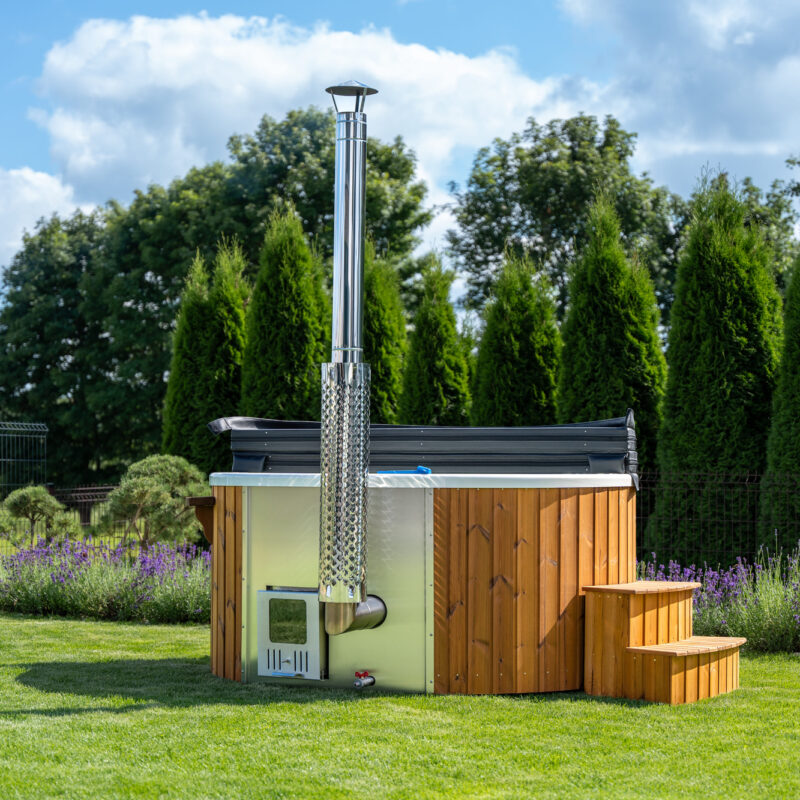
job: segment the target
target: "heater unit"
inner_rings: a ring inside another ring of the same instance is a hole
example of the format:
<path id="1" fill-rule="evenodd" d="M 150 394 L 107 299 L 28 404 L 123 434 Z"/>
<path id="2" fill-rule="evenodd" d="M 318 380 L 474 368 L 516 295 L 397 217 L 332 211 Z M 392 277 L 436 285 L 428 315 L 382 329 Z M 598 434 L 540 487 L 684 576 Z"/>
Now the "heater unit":
<path id="1" fill-rule="evenodd" d="M 319 680 L 325 677 L 326 638 L 323 629 L 323 620 L 316 590 L 269 589 L 257 592 L 257 675 L 267 677 L 297 678 Z"/>

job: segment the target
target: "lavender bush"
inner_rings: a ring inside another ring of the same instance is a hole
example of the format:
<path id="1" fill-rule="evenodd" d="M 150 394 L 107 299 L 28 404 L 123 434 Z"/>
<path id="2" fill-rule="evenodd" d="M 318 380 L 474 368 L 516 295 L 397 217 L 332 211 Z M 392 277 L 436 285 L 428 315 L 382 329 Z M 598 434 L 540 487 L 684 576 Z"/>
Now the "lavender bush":
<path id="1" fill-rule="evenodd" d="M 121 544 L 115 547 L 90 541 L 70 540 L 48 543 L 41 538 L 35 546 L 0 558 L 0 610 L 37 614 L 167 623 L 188 622 L 210 622 L 210 554 L 189 543 L 177 546 L 160 543 L 145 548 Z"/>
<path id="2" fill-rule="evenodd" d="M 781 554 L 772 557 L 764 550 L 752 565 L 742 558 L 733 566 L 725 570 L 694 566 L 682 567 L 672 560 L 666 565 L 656 563 L 655 553 L 650 562 L 639 562 L 639 577 L 650 580 L 696 581 L 703 585 L 694 591 L 694 633 L 698 635 L 725 636 L 744 636 L 748 639 L 747 648 L 760 651 L 800 651 L 800 544 L 788 557 Z"/>

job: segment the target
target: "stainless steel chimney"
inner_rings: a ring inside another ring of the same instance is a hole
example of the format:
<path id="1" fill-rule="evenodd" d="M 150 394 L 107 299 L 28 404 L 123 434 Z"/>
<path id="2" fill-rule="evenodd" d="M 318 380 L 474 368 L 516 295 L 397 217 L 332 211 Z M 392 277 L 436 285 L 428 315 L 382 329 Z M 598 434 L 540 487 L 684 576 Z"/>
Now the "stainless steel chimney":
<path id="1" fill-rule="evenodd" d="M 322 363 L 320 536 L 319 557 L 319 598 L 325 605 L 325 625 L 328 633 L 335 634 L 350 630 L 367 609 L 357 605 L 366 603 L 366 527 L 369 442 L 370 366 L 362 361 L 363 260 L 366 162 L 366 116 L 363 110 L 366 97 L 377 91 L 355 80 L 325 89 L 331 95 L 337 112 L 336 123 L 332 345 L 331 363 Z M 355 98 L 355 111 L 339 111 L 336 97 Z"/>

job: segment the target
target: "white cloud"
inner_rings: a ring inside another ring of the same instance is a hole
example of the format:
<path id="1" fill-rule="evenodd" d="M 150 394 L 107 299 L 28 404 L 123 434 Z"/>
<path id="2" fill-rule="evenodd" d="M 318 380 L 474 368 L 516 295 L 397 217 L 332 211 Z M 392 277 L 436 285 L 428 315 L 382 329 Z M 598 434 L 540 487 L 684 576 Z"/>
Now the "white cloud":
<path id="1" fill-rule="evenodd" d="M 51 108 L 33 110 L 32 117 L 49 131 L 53 158 L 80 198 L 100 203 L 112 195 L 126 201 L 132 189 L 154 181 L 165 183 L 192 165 L 223 157 L 229 134 L 252 132 L 264 112 L 280 119 L 289 109 L 314 104 L 325 107 L 331 102 L 323 90 L 329 83 L 354 77 L 379 88 L 379 94 L 367 102 L 371 133 L 387 140 L 400 133 L 417 153 L 420 175 L 430 184 L 432 203 L 446 200 L 446 181 L 464 177 L 466 165 L 454 163 L 458 153 L 468 152 L 521 128 L 530 114 L 543 118 L 601 108 L 601 90 L 589 81 L 555 78 L 536 81 L 525 75 L 509 52 L 498 49 L 476 57 L 396 41 L 388 30 L 367 29 L 358 33 L 333 30 L 323 25 L 310 29 L 297 28 L 282 19 L 198 16 L 165 19 L 135 17 L 125 22 L 95 20 L 84 23 L 68 41 L 55 45 L 47 55 L 40 82 L 41 91 Z M 441 224 L 431 232 L 442 246 Z"/>
<path id="2" fill-rule="evenodd" d="M 24 230 L 32 231 L 36 221 L 42 217 L 47 217 L 54 213 L 69 214 L 77 207 L 72 188 L 65 184 L 60 178 L 26 168 L 7 170 L 0 168 L 0 266 L 7 265 L 19 248 Z"/>

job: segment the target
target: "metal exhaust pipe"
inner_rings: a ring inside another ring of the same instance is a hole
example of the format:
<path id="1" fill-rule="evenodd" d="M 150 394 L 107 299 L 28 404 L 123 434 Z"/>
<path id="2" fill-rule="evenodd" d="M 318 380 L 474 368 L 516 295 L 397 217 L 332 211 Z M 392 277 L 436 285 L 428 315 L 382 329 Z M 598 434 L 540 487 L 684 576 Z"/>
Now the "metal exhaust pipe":
<path id="1" fill-rule="evenodd" d="M 367 601 L 366 582 L 366 540 L 367 478 L 369 459 L 369 422 L 370 366 L 362 361 L 363 264 L 366 161 L 366 116 L 363 111 L 366 96 L 375 94 L 376 90 L 354 80 L 325 89 L 332 97 L 336 111 L 332 349 L 331 362 L 322 364 L 320 496 L 319 598 L 325 605 L 325 628 L 330 635 L 351 630 L 357 617 L 358 605 Z M 355 111 L 339 111 L 336 97 L 355 98 Z"/>

